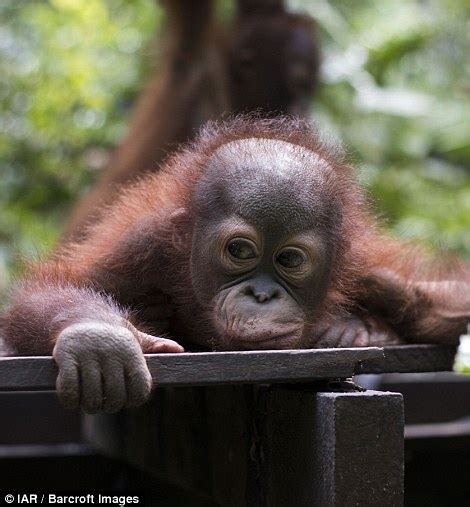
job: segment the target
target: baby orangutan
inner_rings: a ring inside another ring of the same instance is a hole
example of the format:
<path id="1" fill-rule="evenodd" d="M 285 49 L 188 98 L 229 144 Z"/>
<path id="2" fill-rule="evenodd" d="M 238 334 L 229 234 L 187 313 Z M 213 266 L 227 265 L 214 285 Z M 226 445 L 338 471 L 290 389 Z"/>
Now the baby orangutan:
<path id="1" fill-rule="evenodd" d="M 14 292 L 10 307 L 1 318 L 1 335 L 17 355 L 52 354 L 59 366 L 58 393 L 66 407 L 80 406 L 88 412 L 111 411 L 142 403 L 150 392 L 151 380 L 142 352 L 179 352 L 183 350 L 172 338 L 188 349 L 241 350 L 361 346 L 407 342 L 455 343 L 470 317 L 469 277 L 466 267 L 429 277 L 422 255 L 378 233 L 352 171 L 340 154 L 327 147 L 305 121 L 286 119 L 262 120 L 242 117 L 224 124 L 208 126 L 193 144 L 170 159 L 160 173 L 149 176 L 122 192 L 119 200 L 88 230 L 85 240 L 67 245 L 49 261 L 38 264 Z"/>

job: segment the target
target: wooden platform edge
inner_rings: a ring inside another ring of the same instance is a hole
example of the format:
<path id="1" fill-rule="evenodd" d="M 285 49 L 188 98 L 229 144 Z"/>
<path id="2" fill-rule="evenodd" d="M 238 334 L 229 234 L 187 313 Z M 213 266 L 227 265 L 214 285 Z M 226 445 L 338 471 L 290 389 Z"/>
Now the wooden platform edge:
<path id="1" fill-rule="evenodd" d="M 332 378 L 347 378 L 360 373 L 375 373 L 445 371 L 451 370 L 455 351 L 454 347 L 427 345 L 408 345 L 382 348 L 375 347 L 339 349 L 219 352 L 146 355 L 146 360 L 156 386 L 187 386 L 246 383 L 281 383 L 304 382 Z M 54 390 L 57 373 L 57 368 L 51 356 L 0 358 L 0 391 L 35 391 Z"/>

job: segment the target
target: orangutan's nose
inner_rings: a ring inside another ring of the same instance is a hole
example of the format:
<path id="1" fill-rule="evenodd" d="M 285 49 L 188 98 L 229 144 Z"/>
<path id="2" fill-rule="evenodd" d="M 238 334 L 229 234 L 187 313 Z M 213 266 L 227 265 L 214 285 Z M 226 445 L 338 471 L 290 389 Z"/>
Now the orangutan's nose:
<path id="1" fill-rule="evenodd" d="M 254 280 L 253 283 L 248 284 L 245 289 L 245 294 L 252 297 L 259 303 L 265 303 L 279 296 L 280 292 L 279 289 L 275 283 L 268 280 Z"/>

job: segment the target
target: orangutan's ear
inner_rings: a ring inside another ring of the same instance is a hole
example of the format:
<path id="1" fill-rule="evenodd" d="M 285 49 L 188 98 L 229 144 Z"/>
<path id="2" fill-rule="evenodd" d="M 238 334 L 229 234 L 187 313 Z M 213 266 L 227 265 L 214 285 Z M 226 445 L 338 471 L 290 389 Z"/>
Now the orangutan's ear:
<path id="1" fill-rule="evenodd" d="M 179 251 L 188 251 L 190 248 L 191 237 L 190 230 L 191 232 L 190 215 L 186 208 L 178 208 L 170 214 L 170 222 L 172 230 L 172 245 Z"/>

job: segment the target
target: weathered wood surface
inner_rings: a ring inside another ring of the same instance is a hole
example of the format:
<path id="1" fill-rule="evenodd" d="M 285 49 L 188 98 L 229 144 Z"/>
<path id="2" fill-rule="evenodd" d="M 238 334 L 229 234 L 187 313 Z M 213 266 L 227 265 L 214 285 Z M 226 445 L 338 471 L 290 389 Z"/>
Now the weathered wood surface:
<path id="1" fill-rule="evenodd" d="M 402 345 L 398 346 L 383 347 L 384 358 L 372 358 L 367 360 L 362 363 L 362 369 L 355 373 L 415 373 L 445 371 L 452 371 L 456 347 L 447 345 Z"/>
<path id="2" fill-rule="evenodd" d="M 86 416 L 85 437 L 103 453 L 116 457 L 187 491 L 195 491 L 207 498 L 207 505 L 223 505 L 229 507 L 260 507 L 309 506 L 337 507 L 349 505 L 372 506 L 401 506 L 403 501 L 403 401 L 400 394 L 370 391 L 362 392 L 322 392 L 312 383 L 307 387 L 298 384 L 290 386 L 269 386 L 237 385 L 157 389 L 149 403 L 141 407 L 111 415 Z"/>
<path id="3" fill-rule="evenodd" d="M 399 506 L 403 505 L 404 481 L 404 424 L 403 401 L 401 394 L 396 393 L 371 391 L 361 392 L 319 392 L 281 387 L 273 387 L 268 398 L 268 417 L 261 432 L 264 460 L 261 486 L 265 493 L 264 505 L 273 506 L 362 506 Z"/>
<path id="4" fill-rule="evenodd" d="M 178 386 L 247 383 L 281 383 L 310 381 L 331 378 L 347 378 L 359 373 L 376 373 L 442 371 L 451 370 L 455 351 L 454 347 L 427 345 L 411 345 L 380 348 L 375 347 L 365 348 L 269 351 L 215 352 L 147 355 L 146 360 L 155 382 L 159 386 Z M 2 357 L 0 361 L 0 391 L 54 390 L 57 373 L 56 365 L 51 357 Z"/>

